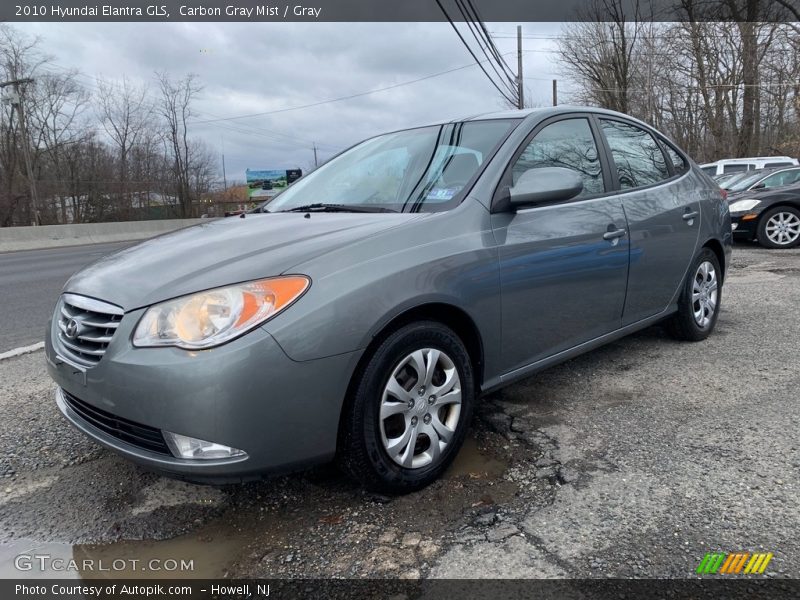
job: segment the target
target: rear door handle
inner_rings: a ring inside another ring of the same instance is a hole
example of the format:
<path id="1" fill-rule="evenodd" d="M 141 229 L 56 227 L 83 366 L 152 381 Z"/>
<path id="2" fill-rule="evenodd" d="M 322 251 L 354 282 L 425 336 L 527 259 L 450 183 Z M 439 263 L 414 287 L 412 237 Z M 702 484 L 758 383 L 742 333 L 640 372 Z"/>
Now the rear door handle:
<path id="1" fill-rule="evenodd" d="M 695 218 L 699 215 L 699 211 L 691 211 L 689 212 L 685 212 L 682 217 L 685 221 L 689 221 L 694 219 Z"/>
<path id="2" fill-rule="evenodd" d="M 617 229 L 615 230 L 610 230 L 603 234 L 603 240 L 613 240 L 622 237 L 626 235 L 626 229 Z"/>

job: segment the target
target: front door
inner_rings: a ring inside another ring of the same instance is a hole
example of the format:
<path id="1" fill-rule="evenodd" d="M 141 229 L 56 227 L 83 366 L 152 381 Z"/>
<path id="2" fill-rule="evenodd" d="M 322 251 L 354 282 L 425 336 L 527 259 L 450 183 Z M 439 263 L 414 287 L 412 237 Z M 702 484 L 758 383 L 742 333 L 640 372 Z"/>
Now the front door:
<path id="1" fill-rule="evenodd" d="M 542 206 L 515 212 L 497 212 L 491 217 L 498 249 L 501 284 L 503 354 L 504 371 L 509 372 L 620 328 L 626 288 L 629 249 L 625 214 L 620 197 L 608 195 L 594 130 L 587 117 L 566 117 L 547 124 L 537 131 L 506 174 L 509 186 L 524 172 L 538 167 L 557 166 L 574 169 L 582 175 L 585 189 L 579 196 L 565 203 Z"/>

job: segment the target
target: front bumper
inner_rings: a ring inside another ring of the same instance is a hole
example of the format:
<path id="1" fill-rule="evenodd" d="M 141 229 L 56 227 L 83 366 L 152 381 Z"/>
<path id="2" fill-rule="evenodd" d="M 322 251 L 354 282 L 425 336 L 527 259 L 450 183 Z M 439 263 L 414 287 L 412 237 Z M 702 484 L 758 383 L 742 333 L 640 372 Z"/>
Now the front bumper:
<path id="1" fill-rule="evenodd" d="M 340 414 L 350 377 L 359 355 L 355 352 L 306 362 L 293 362 L 267 332 L 259 328 L 222 346 L 204 351 L 187 351 L 175 348 L 134 348 L 130 342 L 132 330 L 141 315 L 141 310 L 126 314 L 100 362 L 86 370 L 64 359 L 51 321 L 45 345 L 48 372 L 59 387 L 55 399 L 63 414 L 74 426 L 99 443 L 144 466 L 195 480 L 220 482 L 246 479 L 263 474 L 295 470 L 334 457 Z M 221 460 L 189 460 L 158 453 L 107 433 L 70 407 L 62 390 L 85 404 L 132 423 L 242 449 L 248 456 Z"/>
<path id="2" fill-rule="evenodd" d="M 758 213 L 745 213 L 731 214 L 731 220 L 733 236 L 734 240 L 748 241 L 752 241 L 756 239 L 758 223 Z M 756 214 L 756 218 L 745 218 L 746 216 Z"/>

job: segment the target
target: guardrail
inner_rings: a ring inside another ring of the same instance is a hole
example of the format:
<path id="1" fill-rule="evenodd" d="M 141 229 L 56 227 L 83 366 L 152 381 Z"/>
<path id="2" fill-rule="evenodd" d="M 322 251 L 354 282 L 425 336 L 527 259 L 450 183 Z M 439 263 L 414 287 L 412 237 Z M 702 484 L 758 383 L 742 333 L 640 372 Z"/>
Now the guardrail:
<path id="1" fill-rule="evenodd" d="M 208 219 L 171 219 L 169 220 L 157 220 L 103 223 L 72 224 L 0 228 L 0 252 L 49 248 L 67 246 L 111 242 L 140 240 L 200 223 L 208 222 Z"/>

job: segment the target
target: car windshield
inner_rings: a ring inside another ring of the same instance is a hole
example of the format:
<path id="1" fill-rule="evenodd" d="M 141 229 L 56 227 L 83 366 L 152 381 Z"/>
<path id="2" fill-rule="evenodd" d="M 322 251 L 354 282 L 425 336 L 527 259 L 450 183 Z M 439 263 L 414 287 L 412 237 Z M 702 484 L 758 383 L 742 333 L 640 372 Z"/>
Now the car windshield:
<path id="1" fill-rule="evenodd" d="M 519 120 L 485 120 L 432 126 L 382 135 L 365 141 L 345 152 L 298 181 L 263 206 L 264 213 L 298 210 L 329 210 L 363 212 L 435 212 L 449 209 L 461 202 L 465 188 Z"/>
<path id="2" fill-rule="evenodd" d="M 730 191 L 731 187 L 744 180 L 752 178 L 753 174 L 745 173 L 739 173 L 734 175 L 729 179 L 721 184 L 722 188 Z M 761 174 L 758 175 L 761 176 Z"/>

